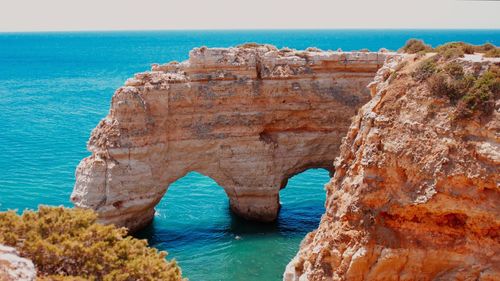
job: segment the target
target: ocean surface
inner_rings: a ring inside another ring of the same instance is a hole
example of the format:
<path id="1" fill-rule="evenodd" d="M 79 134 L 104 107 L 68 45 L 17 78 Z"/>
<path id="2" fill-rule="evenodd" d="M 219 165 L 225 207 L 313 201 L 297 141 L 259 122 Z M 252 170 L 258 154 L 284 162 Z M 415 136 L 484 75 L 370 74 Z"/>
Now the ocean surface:
<path id="1" fill-rule="evenodd" d="M 74 172 L 78 162 L 90 154 L 86 149 L 86 142 L 92 129 L 107 113 L 113 91 L 135 73 L 150 69 L 151 63 L 163 63 L 174 60 L 181 61 L 187 59 L 189 50 L 197 46 L 220 47 L 234 46 L 246 42 L 270 43 L 277 46 L 303 49 L 312 46 L 326 50 L 331 49 L 355 50 L 365 48 L 376 51 L 380 48 L 397 49 L 409 38 L 420 38 L 433 45 L 459 40 L 477 44 L 489 42 L 500 46 L 500 30 L 332 30 L 310 31 L 277 30 L 273 31 L 194 31 L 39 33 L 0 33 L 0 211 L 11 209 L 34 209 L 40 204 L 71 206 L 69 198 L 74 180 Z M 292 178 L 281 192 L 282 208 L 277 222 L 273 224 L 248 223 L 232 215 L 224 192 L 212 179 L 196 173 L 191 173 L 174 183 L 157 207 L 157 214 L 152 225 L 136 235 L 147 240 L 155 247 L 169 252 L 169 257 L 177 259 L 185 276 L 194 281 L 249 281 L 258 280 L 267 281 L 280 280 L 285 266 L 295 254 L 304 235 L 316 227 L 324 210 L 324 185 L 330 178 L 325 170 L 309 170 Z"/>

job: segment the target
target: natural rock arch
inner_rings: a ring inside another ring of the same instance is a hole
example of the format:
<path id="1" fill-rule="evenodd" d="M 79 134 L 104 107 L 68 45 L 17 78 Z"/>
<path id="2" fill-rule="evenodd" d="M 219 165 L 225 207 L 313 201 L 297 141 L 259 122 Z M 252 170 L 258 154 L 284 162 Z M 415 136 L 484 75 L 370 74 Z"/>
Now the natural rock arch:
<path id="1" fill-rule="evenodd" d="M 145 225 L 153 218 L 155 205 L 159 202 L 170 184 L 193 170 L 210 177 L 223 187 L 230 200 L 232 210 L 245 218 L 266 221 L 275 220 L 279 209 L 279 189 L 285 186 L 288 178 L 308 168 L 325 168 L 332 171 L 334 157 L 356 111 L 371 98 L 366 87 L 389 54 L 368 52 L 336 52 L 281 50 L 269 45 L 246 45 L 235 48 L 208 49 L 203 47 L 192 50 L 188 62 L 154 65 L 151 72 L 137 74 L 116 91 L 112 99 L 110 112 L 93 131 L 87 147 L 93 154 L 82 160 L 77 169 L 75 186 L 71 198 L 76 206 L 97 210 L 103 223 L 112 223 L 135 230 Z"/>

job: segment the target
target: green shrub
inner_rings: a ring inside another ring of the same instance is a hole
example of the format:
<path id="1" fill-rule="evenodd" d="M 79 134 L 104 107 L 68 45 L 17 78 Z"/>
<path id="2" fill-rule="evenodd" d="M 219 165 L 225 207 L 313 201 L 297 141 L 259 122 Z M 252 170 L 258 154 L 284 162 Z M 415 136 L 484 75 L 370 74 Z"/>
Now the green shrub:
<path id="1" fill-rule="evenodd" d="M 419 82 L 425 81 L 430 92 L 435 95 L 449 98 L 452 103 L 457 105 L 455 109 L 455 117 L 469 117 L 479 113 L 479 115 L 488 115 L 494 110 L 495 102 L 500 96 L 500 68 L 496 65 L 491 65 L 489 70 L 481 74 L 481 64 L 473 64 L 466 74 L 460 62 L 453 60 L 466 54 L 478 52 L 486 52 L 485 56 L 500 56 L 500 49 L 489 43 L 480 46 L 476 46 L 461 42 L 453 42 L 439 46 L 435 50 L 438 54 L 426 59 L 419 63 L 412 74 L 412 77 Z M 415 44 L 419 44 L 414 42 L 409 42 L 406 47 L 410 48 Z"/>
<path id="2" fill-rule="evenodd" d="M 440 53 L 445 60 L 449 60 L 461 57 L 464 57 L 464 52 L 462 48 L 449 48 Z"/>
<path id="3" fill-rule="evenodd" d="M 453 82 L 460 93 L 465 93 L 471 89 L 475 82 L 477 78 L 474 76 L 470 74 L 469 74 L 459 78 L 452 79 Z"/>
<path id="4" fill-rule="evenodd" d="M 402 48 L 397 51 L 410 54 L 414 54 L 422 51 L 427 52 L 432 50 L 431 46 L 426 44 L 421 40 L 417 39 L 411 39 L 406 42 L 406 43 Z"/>
<path id="5" fill-rule="evenodd" d="M 500 94 L 500 76 L 498 70 L 498 68 L 490 68 L 490 69 L 481 75 L 475 82 L 472 90 L 475 91 L 480 92 L 484 92 L 484 91 L 488 92 L 491 97 L 499 98 L 498 97 Z"/>
<path id="6" fill-rule="evenodd" d="M 467 43 L 461 42 L 451 42 L 443 45 L 441 45 L 435 48 L 435 51 L 442 54 L 447 53 L 445 52 L 452 53 L 461 53 L 463 57 L 463 54 L 473 54 L 476 50 L 479 47 Z M 452 50 L 454 51 L 449 51 Z"/>
<path id="7" fill-rule="evenodd" d="M 469 44 L 465 44 L 465 42 L 463 46 L 462 44 L 462 52 L 464 52 L 466 54 L 471 55 L 475 53 L 476 52 L 475 47 Z"/>
<path id="8" fill-rule="evenodd" d="M 487 71 L 476 80 L 471 90 L 468 94 L 464 96 L 464 100 L 471 110 L 477 109 L 485 113 L 490 113 L 493 111 L 496 99 L 500 98 L 500 77 L 498 72 L 496 73 L 492 71 Z"/>
<path id="9" fill-rule="evenodd" d="M 155 249 L 147 247 L 147 242 L 130 237 L 126 237 L 126 229 L 96 224 L 97 215 L 90 210 L 72 209 L 57 207 L 40 206 L 38 212 L 32 211 L 26 211 L 20 216 L 12 211 L 0 213 L 0 243 L 15 247 L 19 251 L 21 256 L 31 259 L 35 264 L 41 280 L 58 280 L 71 281 L 89 280 L 118 281 L 141 280 L 169 280 L 174 281 L 181 280 L 181 272 L 175 261 L 166 261 L 166 252 L 159 252 Z"/>
<path id="10" fill-rule="evenodd" d="M 487 57 L 492 57 L 496 58 L 500 57 L 500 48 L 494 48 L 492 49 L 491 49 L 485 52 L 484 56 Z"/>
<path id="11" fill-rule="evenodd" d="M 490 66 L 489 71 L 493 73 L 497 78 L 500 77 L 500 64 L 494 64 Z"/>
<path id="12" fill-rule="evenodd" d="M 453 42 L 442 45 L 435 48 L 435 51 L 443 55 L 444 59 L 451 59 L 461 57 L 465 54 L 484 53 L 485 57 L 500 57 L 500 48 L 498 48 L 494 45 L 490 43 L 487 43 L 480 46 L 470 44 L 462 42 Z"/>
<path id="13" fill-rule="evenodd" d="M 479 46 L 479 51 L 484 52 L 486 52 L 492 49 L 495 49 L 496 48 L 495 45 L 494 45 L 490 43 L 486 43 L 481 46 Z"/>
<path id="14" fill-rule="evenodd" d="M 481 115 L 488 115 L 494 110 L 495 100 L 499 98 L 500 94 L 500 71 L 494 66 L 478 77 L 463 74 L 463 69 L 453 63 L 449 63 L 444 67 L 444 71 L 432 74 L 427 80 L 427 84 L 430 92 L 435 95 L 440 96 L 446 96 L 454 103 L 458 102 L 455 112 L 456 117 L 460 118 L 464 118 L 472 116 L 477 112 Z"/>
<path id="15" fill-rule="evenodd" d="M 237 47 L 242 48 L 249 48 L 247 49 L 257 48 L 263 45 L 258 43 L 252 42 L 248 42 L 237 46 Z"/>
<path id="16" fill-rule="evenodd" d="M 437 66 L 436 61 L 434 57 L 433 57 L 426 59 L 420 63 L 412 74 L 412 76 L 415 80 L 420 81 L 426 80 L 428 78 L 437 71 Z"/>
<path id="17" fill-rule="evenodd" d="M 446 64 L 444 68 L 444 71 L 449 75 L 456 79 L 459 79 L 463 77 L 464 76 L 464 72 L 463 68 L 461 64 L 457 62 L 451 62 L 447 64 Z"/>
<path id="18" fill-rule="evenodd" d="M 441 72 L 432 75 L 427 81 L 430 92 L 435 95 L 440 96 L 446 96 L 452 100 L 455 100 L 460 94 L 458 87 L 451 81 L 449 81 L 448 76 Z"/>

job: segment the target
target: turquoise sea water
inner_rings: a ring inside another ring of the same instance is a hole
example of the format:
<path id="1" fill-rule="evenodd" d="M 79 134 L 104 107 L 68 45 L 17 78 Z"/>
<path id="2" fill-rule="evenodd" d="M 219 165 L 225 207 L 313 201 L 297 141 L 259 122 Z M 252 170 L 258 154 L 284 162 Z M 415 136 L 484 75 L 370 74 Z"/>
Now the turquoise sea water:
<path id="1" fill-rule="evenodd" d="M 18 33 L 0 34 L 0 210 L 35 208 L 40 204 L 71 206 L 69 198 L 74 180 L 74 170 L 80 159 L 88 155 L 85 146 L 91 130 L 106 114 L 114 90 L 135 73 L 149 69 L 151 64 L 186 59 L 189 50 L 196 46 L 225 47 L 248 42 L 270 43 L 278 46 L 302 49 L 312 46 L 324 49 L 338 49 L 349 50 L 366 48 L 377 50 L 382 47 L 396 50 L 410 37 L 421 38 L 433 45 L 456 40 L 479 44 L 490 42 L 500 46 L 500 30 L 354 30 L 278 31 L 193 31 L 145 32 L 30 33 Z M 325 194 L 323 186 L 329 179 L 325 170 L 309 170 L 291 179 L 281 194 L 282 208 L 278 221 L 273 224 L 258 224 L 243 221 L 231 215 L 225 193 L 211 179 L 195 173 L 191 173 L 174 183 L 158 206 L 156 217 L 152 225 L 136 235 L 148 239 L 153 246 L 168 252 L 179 261 L 185 276 L 195 281 L 200 280 L 280 280 L 285 266 L 295 253 L 303 236 L 316 227 L 322 214 Z"/>

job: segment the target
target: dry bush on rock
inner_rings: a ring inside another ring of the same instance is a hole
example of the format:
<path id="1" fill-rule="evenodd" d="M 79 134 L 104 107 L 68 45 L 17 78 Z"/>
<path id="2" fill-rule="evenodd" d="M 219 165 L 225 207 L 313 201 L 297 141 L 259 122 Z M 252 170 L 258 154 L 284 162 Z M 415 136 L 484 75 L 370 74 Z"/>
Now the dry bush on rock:
<path id="1" fill-rule="evenodd" d="M 182 280 L 181 272 L 175 261 L 166 261 L 166 252 L 159 252 L 155 249 L 147 247 L 147 241 L 126 236 L 126 229 L 96 224 L 97 215 L 93 212 L 88 210 L 41 206 L 38 211 L 25 211 L 21 216 L 12 211 L 0 213 L 0 243 L 17 248 L 21 256 L 31 259 L 36 266 L 40 280 L 59 280 L 63 281 L 100 280 L 109 281 L 164 280 L 173 281 Z"/>

